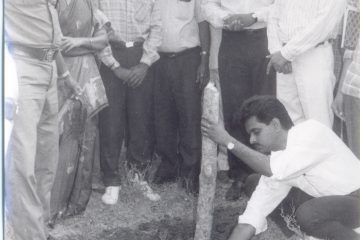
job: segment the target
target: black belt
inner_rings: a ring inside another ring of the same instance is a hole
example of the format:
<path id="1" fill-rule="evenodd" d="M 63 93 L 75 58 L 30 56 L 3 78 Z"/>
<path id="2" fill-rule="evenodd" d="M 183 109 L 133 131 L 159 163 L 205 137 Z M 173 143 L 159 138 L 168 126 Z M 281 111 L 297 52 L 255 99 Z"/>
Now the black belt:
<path id="1" fill-rule="evenodd" d="M 316 44 L 314 48 L 316 48 L 327 43 L 332 43 L 336 40 L 334 39 L 330 39 L 323 41 L 317 44 Z M 287 43 L 283 43 L 283 46 L 287 45 L 285 44 Z"/>
<path id="2" fill-rule="evenodd" d="M 11 51 L 13 54 L 27 57 L 36 59 L 41 61 L 52 62 L 55 58 L 58 52 L 58 48 L 37 48 L 21 45 L 14 45 L 11 47 Z"/>
<path id="3" fill-rule="evenodd" d="M 260 28 L 258 29 L 245 29 L 238 31 L 223 30 L 223 33 L 233 35 L 248 35 L 263 34 L 265 33 L 266 35 L 266 28 Z"/>
<path id="4" fill-rule="evenodd" d="M 145 41 L 133 41 L 129 42 L 121 41 L 111 41 L 110 43 L 112 47 L 116 49 L 120 49 L 136 47 L 142 47 L 144 42 Z"/>
<path id="5" fill-rule="evenodd" d="M 197 47 L 189 48 L 179 52 L 159 52 L 160 57 L 171 58 L 176 58 L 183 55 L 190 53 L 195 50 L 199 50 L 200 52 L 200 48 L 198 45 Z"/>

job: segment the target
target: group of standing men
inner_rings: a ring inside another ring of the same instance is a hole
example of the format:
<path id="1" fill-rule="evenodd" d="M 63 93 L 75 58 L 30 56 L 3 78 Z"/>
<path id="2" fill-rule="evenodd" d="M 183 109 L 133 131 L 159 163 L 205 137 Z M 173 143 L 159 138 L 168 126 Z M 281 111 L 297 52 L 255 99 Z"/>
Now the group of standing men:
<path id="1" fill-rule="evenodd" d="M 115 60 L 110 66 L 101 65 L 100 72 L 110 105 L 99 113 L 100 149 L 100 161 L 106 191 L 102 198 L 105 204 L 117 203 L 121 182 L 118 165 L 122 145 L 126 135 L 127 161 L 141 172 L 152 159 L 154 152 L 160 156 L 161 162 L 154 179 L 154 183 L 163 183 L 179 177 L 188 183 L 191 191 L 197 190 L 201 151 L 201 91 L 209 79 L 210 35 L 209 24 L 223 30 L 218 59 L 225 127 L 231 135 L 243 142 L 247 142 L 245 129 L 232 124 L 232 115 L 245 99 L 256 94 L 275 94 L 285 106 L 295 124 L 311 117 L 331 127 L 333 119 L 331 107 L 335 79 L 333 71 L 333 56 L 330 41 L 343 14 L 346 1 L 342 0 L 169 0 L 98 0 L 98 6 L 111 23 L 112 30 L 109 44 Z M 46 223 L 51 185 L 57 157 L 57 106 L 55 83 L 56 72 L 53 60 L 57 62 L 57 75 L 67 77 L 57 45 L 58 29 L 55 10 L 56 1 L 38 0 L 27 3 L 21 0 L 5 1 L 5 25 L 8 42 L 15 46 L 13 50 L 20 80 L 18 111 L 14 119 L 13 154 L 9 181 L 13 220 L 21 219 L 26 227 L 20 233 L 17 239 L 46 239 L 46 232 L 42 222 Z M 229 151 L 230 177 L 242 182 L 250 170 Z M 16 192 L 27 192 L 27 199 L 18 196 Z M 230 151 L 233 146 L 227 146 Z"/>
<path id="2" fill-rule="evenodd" d="M 162 160 L 155 178 L 155 184 L 170 181 L 179 176 L 187 180 L 195 191 L 197 186 L 201 148 L 200 136 L 201 90 L 208 81 L 210 36 L 208 23 L 222 30 L 222 38 L 219 51 L 219 73 L 223 105 L 224 121 L 226 129 L 243 142 L 247 142 L 245 131 L 232 125 L 232 115 L 245 99 L 258 94 L 268 94 L 275 95 L 284 103 L 294 122 L 298 123 L 310 118 L 315 119 L 331 127 L 333 122 L 333 113 L 331 109 L 335 79 L 333 68 L 334 62 L 331 41 L 337 34 L 337 27 L 342 17 L 345 6 L 345 1 L 256 1 L 213 0 L 197 1 L 159 1 L 99 1 L 99 7 L 108 17 L 120 42 L 110 41 L 113 53 L 120 63 L 120 67 L 129 68 L 128 61 L 138 52 L 138 58 L 135 62 L 139 68 L 139 76 L 130 76 L 125 72 L 121 82 L 105 67 L 101 70 L 110 104 L 109 108 L 100 113 L 101 164 L 108 190 L 104 197 L 105 202 L 110 199 L 109 203 L 116 203 L 120 183 L 117 164 L 120 153 L 119 143 L 123 140 L 125 128 L 127 132 L 127 152 L 128 162 L 136 164 L 141 171 L 151 160 L 155 151 Z M 229 152 L 230 177 L 238 181 L 243 181 L 250 169 Z"/>

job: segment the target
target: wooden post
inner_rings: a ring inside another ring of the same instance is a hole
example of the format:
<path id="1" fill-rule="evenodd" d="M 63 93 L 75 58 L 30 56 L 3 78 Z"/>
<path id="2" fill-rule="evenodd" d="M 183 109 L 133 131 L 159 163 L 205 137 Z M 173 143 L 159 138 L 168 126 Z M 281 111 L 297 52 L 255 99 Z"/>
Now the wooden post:
<path id="1" fill-rule="evenodd" d="M 217 144 L 208 138 L 203 136 L 202 139 L 202 153 L 201 172 L 199 178 L 200 187 L 199 192 L 197 210 L 196 228 L 194 240 L 210 240 L 213 220 L 213 212 L 214 208 L 213 204 L 215 196 L 217 169 Z M 213 83 L 209 83 L 204 90 L 203 107 L 203 118 L 218 122 L 219 118 L 219 93 Z"/>

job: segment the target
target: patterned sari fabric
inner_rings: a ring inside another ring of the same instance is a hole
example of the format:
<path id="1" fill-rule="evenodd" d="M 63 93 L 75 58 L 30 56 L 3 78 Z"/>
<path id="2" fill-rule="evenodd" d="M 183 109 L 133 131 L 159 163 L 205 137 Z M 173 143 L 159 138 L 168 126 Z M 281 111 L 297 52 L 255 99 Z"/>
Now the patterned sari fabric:
<path id="1" fill-rule="evenodd" d="M 80 48 L 74 48 L 68 52 L 62 52 L 66 64 L 74 80 L 77 81 L 84 91 L 80 100 L 75 100 L 72 96 L 72 91 L 60 78 L 58 82 L 59 113 L 60 143 L 59 163 L 51 198 L 51 212 L 53 220 L 60 217 L 73 215 L 84 211 L 89 200 L 91 192 L 91 176 L 95 154 L 95 149 L 97 134 L 97 113 L 103 108 L 107 106 L 107 100 L 104 87 L 98 69 L 93 52 L 85 50 Z M 76 38 L 88 38 L 93 36 L 98 29 L 93 13 L 93 8 L 90 0 L 60 0 L 58 4 L 59 19 L 61 28 L 64 36 Z"/>

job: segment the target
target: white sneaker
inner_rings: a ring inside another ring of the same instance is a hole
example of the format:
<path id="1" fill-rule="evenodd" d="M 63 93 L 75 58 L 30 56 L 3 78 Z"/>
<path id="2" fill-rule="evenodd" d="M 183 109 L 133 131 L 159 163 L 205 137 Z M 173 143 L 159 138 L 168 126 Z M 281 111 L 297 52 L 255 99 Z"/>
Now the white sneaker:
<path id="1" fill-rule="evenodd" d="M 110 187 L 106 187 L 105 192 L 101 198 L 103 203 L 108 205 L 112 205 L 116 204 L 118 200 L 119 192 L 121 188 L 120 186 L 108 186 Z"/>

